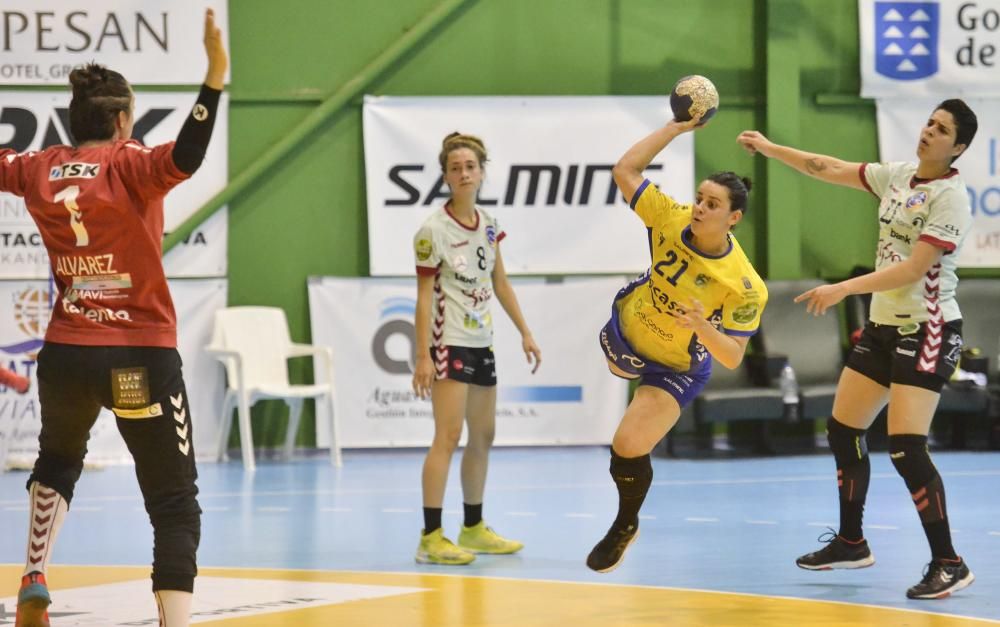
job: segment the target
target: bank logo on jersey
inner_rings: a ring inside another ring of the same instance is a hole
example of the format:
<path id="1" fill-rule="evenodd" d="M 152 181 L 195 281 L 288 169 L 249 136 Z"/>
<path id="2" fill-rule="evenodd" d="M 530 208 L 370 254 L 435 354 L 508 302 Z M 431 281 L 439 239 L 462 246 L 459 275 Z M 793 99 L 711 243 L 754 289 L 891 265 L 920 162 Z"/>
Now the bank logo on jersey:
<path id="1" fill-rule="evenodd" d="M 491 246 L 495 245 L 496 241 L 496 231 L 493 225 L 487 225 L 485 229 L 485 233 L 489 244 Z"/>
<path id="2" fill-rule="evenodd" d="M 939 8 L 938 2 L 875 2 L 875 69 L 878 74 L 897 80 L 913 80 L 925 78 L 936 74 L 938 70 Z"/>

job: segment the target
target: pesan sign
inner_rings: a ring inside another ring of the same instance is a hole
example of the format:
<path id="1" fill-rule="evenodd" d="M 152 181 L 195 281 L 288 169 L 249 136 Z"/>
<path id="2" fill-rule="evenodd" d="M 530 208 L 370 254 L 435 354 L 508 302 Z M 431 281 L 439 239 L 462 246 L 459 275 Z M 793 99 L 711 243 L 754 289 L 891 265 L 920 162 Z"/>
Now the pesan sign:
<path id="1" fill-rule="evenodd" d="M 0 7 L 0 84 L 17 85 L 66 84 L 73 67 L 98 59 L 100 63 L 120 72 L 133 84 L 201 84 L 206 66 L 200 35 L 203 29 L 203 13 L 206 7 L 213 8 L 224 39 L 229 41 L 227 3 L 217 0 L 198 2 L 190 0 L 108 0 L 98 3 L 68 0 L 5 0 Z"/>

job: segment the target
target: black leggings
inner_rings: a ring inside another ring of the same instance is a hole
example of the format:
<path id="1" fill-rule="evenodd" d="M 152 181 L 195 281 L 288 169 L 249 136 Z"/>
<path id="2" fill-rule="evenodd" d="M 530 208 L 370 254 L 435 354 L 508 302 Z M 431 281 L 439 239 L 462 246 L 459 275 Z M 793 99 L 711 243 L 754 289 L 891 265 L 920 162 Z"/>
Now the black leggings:
<path id="1" fill-rule="evenodd" d="M 39 438 L 40 451 L 28 484 L 36 481 L 55 489 L 69 503 L 82 470 L 89 434 L 102 407 L 114 410 L 120 432 L 134 460 L 138 481 L 154 532 L 153 589 L 192 591 L 196 569 L 196 553 L 200 539 L 200 508 L 197 501 L 196 471 L 189 403 L 182 376 L 180 356 L 175 349 L 148 347 L 96 347 L 46 343 L 38 356 L 37 367 L 42 426 Z"/>

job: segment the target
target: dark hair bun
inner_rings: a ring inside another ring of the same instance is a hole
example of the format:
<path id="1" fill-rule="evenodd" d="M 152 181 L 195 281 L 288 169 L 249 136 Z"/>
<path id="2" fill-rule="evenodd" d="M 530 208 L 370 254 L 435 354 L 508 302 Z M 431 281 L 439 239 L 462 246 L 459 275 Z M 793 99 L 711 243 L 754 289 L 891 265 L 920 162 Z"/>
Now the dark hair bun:
<path id="1" fill-rule="evenodd" d="M 120 74 L 101 65 L 94 63 L 90 63 L 74 69 L 70 72 L 69 79 L 73 89 L 73 95 L 82 97 L 91 96 L 123 96 L 123 90 L 128 91 L 128 83 Z"/>
<path id="2" fill-rule="evenodd" d="M 752 189 L 752 182 L 750 178 L 748 177 L 741 177 L 740 179 L 748 192 Z"/>

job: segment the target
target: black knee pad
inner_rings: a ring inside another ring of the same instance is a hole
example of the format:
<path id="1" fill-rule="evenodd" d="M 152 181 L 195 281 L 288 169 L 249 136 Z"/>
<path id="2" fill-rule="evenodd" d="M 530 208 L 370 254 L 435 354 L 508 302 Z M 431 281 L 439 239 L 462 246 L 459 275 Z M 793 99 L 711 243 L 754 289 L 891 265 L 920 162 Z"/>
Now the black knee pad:
<path id="1" fill-rule="evenodd" d="M 634 458 L 626 458 L 620 456 L 612 450 L 611 456 L 610 471 L 612 477 L 619 489 L 620 494 L 627 498 L 632 498 L 644 496 L 650 487 L 653 475 L 650 456 L 649 454 Z"/>
<path id="2" fill-rule="evenodd" d="M 835 458 L 838 468 L 844 468 L 859 463 L 868 457 L 868 449 L 865 435 L 867 430 L 851 428 L 830 417 L 827 422 L 827 440 Z"/>
<path id="3" fill-rule="evenodd" d="M 927 449 L 927 436 L 911 434 L 904 435 L 890 435 L 888 439 L 890 458 L 897 471 L 904 480 L 911 493 L 915 492 L 926 485 L 938 474 L 932 462 Z"/>
<path id="4" fill-rule="evenodd" d="M 891 461 L 906 484 L 922 522 L 926 524 L 940 521 L 946 519 L 946 505 L 943 484 L 927 450 L 927 436 L 906 434 L 889 436 L 889 447 Z"/>
<path id="5" fill-rule="evenodd" d="M 831 417 L 827 423 L 827 438 L 836 461 L 838 472 L 838 489 L 841 501 L 854 502 L 865 502 L 870 480 L 870 462 L 865 435 L 866 431 L 849 427 Z"/>

